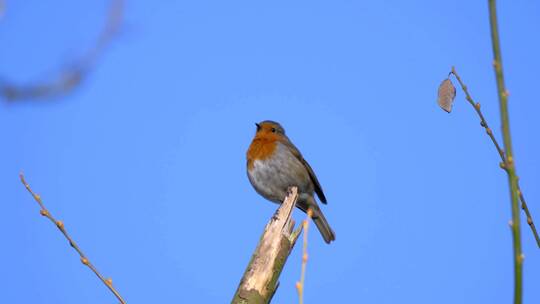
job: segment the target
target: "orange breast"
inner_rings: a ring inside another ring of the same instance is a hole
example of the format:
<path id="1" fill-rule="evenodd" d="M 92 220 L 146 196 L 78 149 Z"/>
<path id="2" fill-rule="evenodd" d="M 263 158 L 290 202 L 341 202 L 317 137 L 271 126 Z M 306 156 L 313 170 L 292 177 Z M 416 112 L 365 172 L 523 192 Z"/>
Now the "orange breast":
<path id="1" fill-rule="evenodd" d="M 247 161 L 248 169 L 252 169 L 255 160 L 263 160 L 267 159 L 272 155 L 275 150 L 277 146 L 276 140 L 267 138 L 255 137 L 252 142 L 247 152 Z"/>

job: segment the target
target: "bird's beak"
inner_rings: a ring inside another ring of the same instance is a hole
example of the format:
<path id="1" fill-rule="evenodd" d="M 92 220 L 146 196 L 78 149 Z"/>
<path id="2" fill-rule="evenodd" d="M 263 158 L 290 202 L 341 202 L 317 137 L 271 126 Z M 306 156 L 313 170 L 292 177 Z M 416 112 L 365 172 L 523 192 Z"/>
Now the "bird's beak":
<path id="1" fill-rule="evenodd" d="M 255 123 L 257 130 L 258 132 L 261 128 L 261 126 L 257 123 Z"/>

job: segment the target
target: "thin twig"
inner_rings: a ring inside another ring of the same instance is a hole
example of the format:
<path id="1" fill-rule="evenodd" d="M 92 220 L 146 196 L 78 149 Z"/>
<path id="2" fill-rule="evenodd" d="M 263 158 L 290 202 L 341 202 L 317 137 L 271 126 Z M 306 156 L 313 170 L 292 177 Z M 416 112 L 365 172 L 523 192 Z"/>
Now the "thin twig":
<path id="1" fill-rule="evenodd" d="M 480 122 L 481 126 L 485 128 L 486 132 L 489 136 L 495 147 L 501 159 L 501 166 L 504 170 L 506 160 L 504 152 L 495 138 L 491 128 L 490 128 L 481 111 L 480 103 L 475 103 L 468 91 L 467 86 L 463 82 L 456 70 L 454 66 L 452 69 L 451 74 L 453 74 L 459 83 L 462 89 L 466 96 L 466 100 L 471 104 L 480 118 Z M 527 218 L 527 222 L 531 229 L 535 239 L 538 247 L 540 248 L 540 238 L 535 226 L 533 219 L 519 185 L 519 180 L 518 185 L 519 198 L 521 202 L 521 206 L 525 213 Z"/>
<path id="2" fill-rule="evenodd" d="M 514 280 L 515 278 L 514 301 L 515 304 L 522 304 L 523 258 L 521 244 L 520 225 L 519 196 L 518 180 L 515 167 L 515 161 L 513 157 L 512 145 L 508 109 L 508 92 L 505 86 L 501 51 L 499 38 L 496 5 L 495 0 L 489 0 L 489 11 L 492 46 L 494 59 L 493 63 L 495 72 L 499 99 L 503 138 L 505 150 L 506 160 L 504 163 L 504 168 L 507 173 L 511 193 L 512 227 L 514 259 Z"/>
<path id="3" fill-rule="evenodd" d="M 111 278 L 105 279 L 98 271 L 67 232 L 63 222 L 54 218 L 45 206 L 42 201 L 40 196 L 32 191 L 29 185 L 25 180 L 23 173 L 20 173 L 20 179 L 23 184 L 28 191 L 33 197 L 35 201 L 39 204 L 40 208 L 40 214 L 44 216 L 50 220 L 61 232 L 68 241 L 71 247 L 75 249 L 79 255 L 81 262 L 93 271 L 98 277 L 108 288 L 116 297 L 122 304 L 126 303 L 121 296 L 117 290 L 113 287 Z"/>
<path id="4" fill-rule="evenodd" d="M 313 212 L 311 208 L 308 208 L 307 213 L 306 219 L 304 220 L 302 225 L 303 229 L 303 250 L 302 259 L 301 272 L 300 281 L 296 282 L 296 287 L 298 292 L 299 300 L 299 304 L 303 304 L 303 298 L 305 282 L 305 275 L 308 257 L 307 247 L 308 243 L 308 236 L 309 220 L 311 219 Z"/>
<path id="5" fill-rule="evenodd" d="M 39 99 L 54 97 L 70 92 L 82 83 L 97 60 L 118 32 L 122 21 L 124 8 L 124 0 L 112 0 L 110 6 L 104 27 L 94 45 L 89 49 L 73 64 L 67 67 L 61 68 L 57 75 L 48 81 L 26 85 L 13 84 L 5 81 L 0 81 L 0 96 L 2 96 L 8 101 L 13 101 Z M 2 8 L 2 0 L 0 0 L 0 17 Z"/>
<path id="6" fill-rule="evenodd" d="M 0 0 L 0 18 L 1 20 L 4 16 L 5 10 L 5 4 L 4 0 Z"/>

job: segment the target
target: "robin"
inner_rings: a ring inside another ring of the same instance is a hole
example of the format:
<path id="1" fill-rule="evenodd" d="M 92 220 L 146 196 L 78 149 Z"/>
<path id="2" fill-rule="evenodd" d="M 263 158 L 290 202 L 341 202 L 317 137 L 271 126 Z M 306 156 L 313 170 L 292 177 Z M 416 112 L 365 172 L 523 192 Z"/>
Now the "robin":
<path id="1" fill-rule="evenodd" d="M 313 170 L 298 150 L 285 134 L 284 128 L 277 122 L 267 120 L 256 124 L 256 134 L 247 151 L 247 173 L 250 182 L 257 192 L 265 198 L 276 203 L 282 203 L 290 186 L 297 186 L 299 195 L 296 206 L 304 212 L 311 208 L 312 218 L 326 243 L 335 240 L 335 233 L 330 227 L 314 197 L 314 191 L 324 205 L 327 201 L 320 184 Z"/>

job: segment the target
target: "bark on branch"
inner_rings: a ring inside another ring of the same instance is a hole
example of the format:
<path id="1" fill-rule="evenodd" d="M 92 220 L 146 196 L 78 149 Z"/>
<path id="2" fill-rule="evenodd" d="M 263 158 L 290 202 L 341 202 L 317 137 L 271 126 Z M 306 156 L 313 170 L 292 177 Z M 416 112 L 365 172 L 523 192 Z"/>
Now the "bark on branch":
<path id="1" fill-rule="evenodd" d="M 292 212 L 296 204 L 298 193 L 296 187 L 290 187 L 287 195 L 283 202 L 266 226 L 260 241 L 242 278 L 232 301 L 233 304 L 250 304 L 269 303 L 278 286 L 278 279 L 289 255 L 292 250 L 301 231 L 302 224 L 297 231 L 293 231 L 294 226 L 294 222 L 291 218 Z"/>

